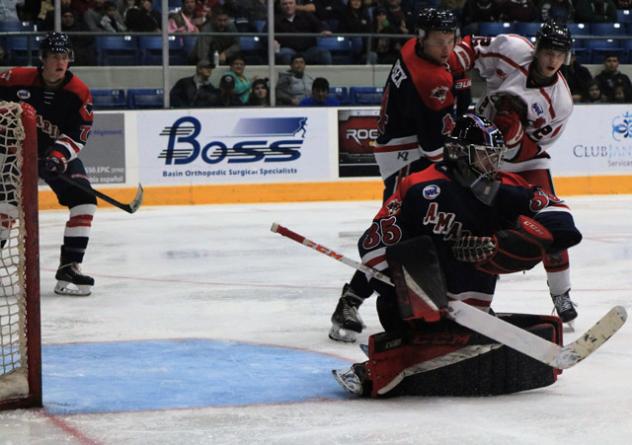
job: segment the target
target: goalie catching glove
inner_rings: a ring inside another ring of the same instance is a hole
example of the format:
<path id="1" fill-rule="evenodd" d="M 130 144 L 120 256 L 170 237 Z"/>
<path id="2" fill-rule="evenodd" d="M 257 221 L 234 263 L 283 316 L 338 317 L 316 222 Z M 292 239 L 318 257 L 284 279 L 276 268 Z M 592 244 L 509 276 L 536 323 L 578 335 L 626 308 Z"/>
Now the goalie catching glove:
<path id="1" fill-rule="evenodd" d="M 553 236 L 546 228 L 536 221 L 526 216 L 520 216 L 517 221 L 517 228 L 501 230 L 492 236 L 464 236 L 458 239 L 452 248 L 455 258 L 460 261 L 474 263 L 477 269 L 493 275 L 516 272 L 530 269 L 541 261 L 546 250 L 553 242 Z"/>

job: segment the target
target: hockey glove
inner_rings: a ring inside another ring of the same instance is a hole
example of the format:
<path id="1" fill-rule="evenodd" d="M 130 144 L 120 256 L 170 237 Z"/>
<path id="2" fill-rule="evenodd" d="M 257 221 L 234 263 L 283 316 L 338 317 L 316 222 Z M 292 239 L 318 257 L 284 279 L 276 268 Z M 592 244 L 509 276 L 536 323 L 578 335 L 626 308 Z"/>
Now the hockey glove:
<path id="1" fill-rule="evenodd" d="M 507 147 L 510 150 L 520 147 L 524 134 L 524 128 L 518 113 L 514 111 L 502 111 L 497 113 L 494 119 L 494 123 L 502 133 Z"/>
<path id="2" fill-rule="evenodd" d="M 62 174 L 66 171 L 67 165 L 67 161 L 63 154 L 55 150 L 50 150 L 46 156 L 44 166 L 47 173 L 51 176 L 56 176 Z"/>
<path id="3" fill-rule="evenodd" d="M 473 263 L 477 269 L 493 275 L 514 272 L 531 269 L 542 260 L 546 249 L 553 243 L 553 236 L 545 227 L 536 221 L 526 216 L 520 216 L 515 228 L 502 230 L 490 237 L 472 236 L 464 236 L 457 240 L 452 249 L 456 260 Z"/>

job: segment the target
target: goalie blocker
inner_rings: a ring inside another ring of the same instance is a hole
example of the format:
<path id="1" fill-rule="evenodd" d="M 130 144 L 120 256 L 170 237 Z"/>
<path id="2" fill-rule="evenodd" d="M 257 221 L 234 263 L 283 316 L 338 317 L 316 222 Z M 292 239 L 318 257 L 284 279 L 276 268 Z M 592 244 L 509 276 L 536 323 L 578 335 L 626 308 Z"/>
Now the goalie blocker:
<path id="1" fill-rule="evenodd" d="M 369 337 L 368 361 L 352 367 L 354 384 L 350 384 L 343 374 L 333 372 L 337 379 L 347 390 L 356 394 L 375 397 L 405 395 L 481 396 L 505 394 L 547 386 L 554 383 L 560 371 L 444 318 L 448 302 L 446 284 L 434 244 L 429 236 L 420 236 L 387 248 L 387 257 L 390 273 L 395 286 L 395 295 L 386 288 L 379 289 L 378 310 L 380 321 L 387 331 Z M 515 229 L 505 230 L 490 238 L 471 237 L 467 243 L 457 242 L 464 260 L 474 263 L 482 270 L 493 274 L 527 269 L 539 262 L 551 240 L 550 233 L 532 218 L 520 217 Z M 554 316 L 515 314 L 497 314 L 504 320 L 558 345 L 563 345 L 561 320 Z"/>

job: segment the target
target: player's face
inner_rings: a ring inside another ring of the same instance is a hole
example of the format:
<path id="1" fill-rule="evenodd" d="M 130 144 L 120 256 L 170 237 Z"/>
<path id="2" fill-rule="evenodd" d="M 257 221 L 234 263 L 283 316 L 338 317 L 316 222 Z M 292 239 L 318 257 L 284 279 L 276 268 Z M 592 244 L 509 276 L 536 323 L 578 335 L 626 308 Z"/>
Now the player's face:
<path id="1" fill-rule="evenodd" d="M 423 41 L 423 50 L 425 55 L 432 60 L 438 63 L 442 63 L 443 64 L 448 62 L 449 57 L 453 50 L 455 45 L 455 36 L 453 32 L 432 31 L 431 30 Z"/>
<path id="2" fill-rule="evenodd" d="M 45 81 L 48 83 L 54 84 L 59 82 L 64 79 L 67 70 L 71 59 L 67 53 L 48 53 L 42 60 L 43 64 L 42 75 Z"/>
<path id="3" fill-rule="evenodd" d="M 470 164 L 475 170 L 485 175 L 492 176 L 498 169 L 500 165 L 502 154 L 502 150 L 487 149 L 486 147 L 480 146 L 470 146 Z"/>
<path id="4" fill-rule="evenodd" d="M 540 74 L 545 77 L 551 77 L 561 68 L 567 56 L 566 52 L 550 49 L 542 49 L 538 51 L 537 62 L 537 67 Z"/>

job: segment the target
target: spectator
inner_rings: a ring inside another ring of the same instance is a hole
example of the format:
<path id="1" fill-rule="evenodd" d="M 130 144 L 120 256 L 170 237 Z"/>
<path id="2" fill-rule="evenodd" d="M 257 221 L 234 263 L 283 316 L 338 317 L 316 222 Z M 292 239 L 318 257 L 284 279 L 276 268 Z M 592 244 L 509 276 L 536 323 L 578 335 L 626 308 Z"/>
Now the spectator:
<path id="1" fill-rule="evenodd" d="M 209 60 L 213 61 L 215 52 L 218 52 L 218 59 L 219 63 L 226 63 L 227 59 L 233 55 L 239 52 L 239 44 L 236 36 L 203 36 L 199 37 L 193 51 L 193 57 L 195 61 L 204 60 Z M 213 10 L 212 19 L 206 22 L 201 29 L 202 32 L 210 32 L 227 33 L 238 32 L 235 26 L 232 22 L 227 10 L 220 6 Z"/>
<path id="2" fill-rule="evenodd" d="M 305 73 L 306 63 L 304 57 L 300 54 L 295 54 L 292 58 L 289 71 L 279 74 L 279 78 L 276 87 L 276 94 L 279 105 L 298 105 L 302 99 L 311 93 L 313 78 Z"/>
<path id="3" fill-rule="evenodd" d="M 541 21 L 553 20 L 559 23 L 572 23 L 574 19 L 575 9 L 571 1 L 572 0 L 544 0 L 540 3 Z"/>
<path id="4" fill-rule="evenodd" d="M 632 9 L 632 0 L 615 0 L 615 4 L 617 9 Z"/>
<path id="5" fill-rule="evenodd" d="M 348 0 L 347 6 L 343 11 L 340 17 L 340 21 L 338 31 L 342 33 L 371 33 L 371 19 L 368 10 L 363 3 L 363 0 Z"/>
<path id="6" fill-rule="evenodd" d="M 36 22 L 39 28 L 45 29 L 49 29 L 47 26 L 47 18 L 49 18 L 53 15 L 54 11 L 54 6 L 52 0 L 42 0 L 40 3 L 39 12 L 36 18 Z"/>
<path id="7" fill-rule="evenodd" d="M 398 57 L 402 42 L 395 39 L 382 37 L 378 37 L 374 39 L 374 45 L 373 49 L 376 57 L 376 62 L 379 64 L 387 64 L 392 65 Z M 374 24 L 374 32 L 384 34 L 401 34 L 401 29 L 391 24 L 388 19 L 387 12 L 384 8 L 379 7 L 375 9 Z"/>
<path id="8" fill-rule="evenodd" d="M 101 20 L 105 15 L 105 7 L 104 9 L 105 0 L 94 0 L 91 6 L 84 12 L 83 19 L 89 31 L 99 32 L 103 31 L 100 25 Z"/>
<path id="9" fill-rule="evenodd" d="M 221 107 L 228 107 L 244 105 L 234 92 L 234 78 L 230 75 L 226 74 L 220 79 L 219 91 L 219 95 L 217 100 L 214 105 Z"/>
<path id="10" fill-rule="evenodd" d="M 195 76 L 182 78 L 177 81 L 170 92 L 170 104 L 172 108 L 200 108 L 213 106 L 218 102 L 219 91 L 212 84 L 210 80 L 214 66 L 212 62 L 206 61 L 197 63 Z"/>
<path id="11" fill-rule="evenodd" d="M 511 22 L 537 22 L 540 18 L 540 12 L 532 0 L 506 0 L 501 6 L 501 20 Z"/>
<path id="12" fill-rule="evenodd" d="M 462 17 L 464 27 L 466 27 L 467 31 L 464 30 L 464 34 L 476 33 L 477 29 L 477 24 L 480 22 L 494 22 L 500 20 L 501 10 L 499 4 L 491 0 L 466 0 L 463 10 Z"/>
<path id="13" fill-rule="evenodd" d="M 102 31 L 110 32 L 114 33 L 119 32 L 125 32 L 127 29 L 124 23 L 123 19 L 119 13 L 114 2 L 110 1 L 106 1 L 104 4 L 104 8 L 105 14 L 101 18 L 99 25 Z"/>
<path id="14" fill-rule="evenodd" d="M 602 95 L 601 90 L 597 81 L 593 80 L 589 85 L 587 89 L 587 93 L 586 96 L 582 102 L 585 103 L 606 103 L 606 98 Z"/>
<path id="15" fill-rule="evenodd" d="M 629 96 L 632 92 L 632 85 L 628 76 L 626 74 L 619 72 L 619 60 L 618 55 L 611 54 L 606 56 L 604 63 L 604 70 L 595 77 L 595 79 L 599 85 L 602 94 L 608 102 L 614 102 L 614 97 L 615 87 L 619 86 L 623 87 L 626 95 Z"/>
<path id="16" fill-rule="evenodd" d="M 249 100 L 251 89 L 251 83 L 244 74 L 245 68 L 245 60 L 241 54 L 238 53 L 228 58 L 228 63 L 231 69 L 225 74 L 234 77 L 234 94 L 237 95 L 243 104 L 247 104 Z"/>
<path id="17" fill-rule="evenodd" d="M 578 22 L 596 23 L 603 22 L 616 22 L 617 20 L 616 6 L 613 0 L 576 0 L 575 5 L 576 10 L 575 15 L 575 20 Z"/>
<path id="18" fill-rule="evenodd" d="M 159 12 L 154 10 L 152 0 L 135 0 L 134 6 L 126 11 L 125 22 L 128 29 L 135 32 L 156 32 L 161 30 L 161 16 Z"/>
<path id="19" fill-rule="evenodd" d="M 255 79 L 252 84 L 252 92 L 251 92 L 248 104 L 255 106 L 266 106 L 270 105 L 269 88 L 268 79 Z"/>
<path id="20" fill-rule="evenodd" d="M 580 64 L 577 60 L 576 54 L 572 51 L 571 62 L 569 65 L 563 65 L 561 71 L 567 81 L 572 94 L 574 102 L 582 102 L 586 95 L 588 87 L 593 79 L 589 70 Z"/>
<path id="21" fill-rule="evenodd" d="M 282 64 L 289 64 L 293 55 L 299 52 L 303 54 L 304 58 L 307 62 L 326 65 L 330 65 L 333 60 L 329 51 L 325 49 L 317 47 L 317 43 L 315 37 L 282 37 L 277 34 L 275 45 L 279 48 L 277 56 L 277 63 Z M 297 11 L 296 0 L 280 0 L 280 7 L 281 13 L 275 20 L 275 33 L 321 33 L 327 35 L 332 34 L 325 30 L 324 26 L 312 13 Z"/>
<path id="22" fill-rule="evenodd" d="M 90 36 L 80 35 L 73 35 L 71 39 L 72 45 L 74 52 L 74 65 L 96 65 L 96 59 L 95 38 Z M 61 18 L 61 29 L 65 32 L 79 32 L 86 31 L 86 27 L 84 25 L 77 21 L 75 14 L 69 7 L 62 7 Z"/>
<path id="23" fill-rule="evenodd" d="M 414 26 L 408 24 L 411 19 L 411 15 L 412 15 L 409 11 L 405 11 L 401 6 L 401 0 L 386 0 L 384 2 L 388 20 L 393 27 L 399 30 L 400 33 L 405 34 L 410 34 L 409 30 L 413 30 Z"/>
<path id="24" fill-rule="evenodd" d="M 168 22 L 168 32 L 171 33 L 177 32 L 186 33 L 196 33 L 199 31 L 198 27 L 194 24 L 196 4 L 196 0 L 182 0 L 182 7 L 178 13 L 170 14 Z"/>
<path id="25" fill-rule="evenodd" d="M 332 21 L 336 21 L 339 20 L 345 8 L 345 6 L 341 0 L 314 0 L 315 12 L 316 17 L 321 21 L 326 23 L 330 25 Z M 336 31 L 336 29 L 329 29 L 332 31 Z"/>
<path id="26" fill-rule="evenodd" d="M 129 9 L 131 9 L 135 6 L 136 0 L 117 0 L 116 3 L 118 12 L 124 20 L 126 19 L 126 15 Z"/>
<path id="27" fill-rule="evenodd" d="M 267 0 L 236 0 L 235 25 L 240 32 L 257 32 L 258 30 L 256 24 L 258 22 L 263 22 L 267 21 Z"/>
<path id="28" fill-rule="evenodd" d="M 305 97 L 300 101 L 299 106 L 339 106 L 340 102 L 334 97 L 329 97 L 329 82 L 324 77 L 319 77 L 313 80 L 311 93 L 311 97 Z"/>

